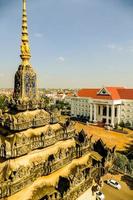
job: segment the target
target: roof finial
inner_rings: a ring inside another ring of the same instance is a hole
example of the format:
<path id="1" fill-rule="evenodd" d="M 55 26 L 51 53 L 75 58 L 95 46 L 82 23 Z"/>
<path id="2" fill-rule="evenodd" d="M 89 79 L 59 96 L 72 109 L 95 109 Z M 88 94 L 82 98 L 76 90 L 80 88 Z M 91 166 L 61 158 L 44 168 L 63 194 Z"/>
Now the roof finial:
<path id="1" fill-rule="evenodd" d="M 28 63 L 31 56 L 30 51 L 29 41 L 28 34 L 28 28 L 27 21 L 26 6 L 26 0 L 23 0 L 23 7 L 22 22 L 22 30 L 21 45 L 21 53 L 20 57 L 21 57 L 23 63 Z"/>

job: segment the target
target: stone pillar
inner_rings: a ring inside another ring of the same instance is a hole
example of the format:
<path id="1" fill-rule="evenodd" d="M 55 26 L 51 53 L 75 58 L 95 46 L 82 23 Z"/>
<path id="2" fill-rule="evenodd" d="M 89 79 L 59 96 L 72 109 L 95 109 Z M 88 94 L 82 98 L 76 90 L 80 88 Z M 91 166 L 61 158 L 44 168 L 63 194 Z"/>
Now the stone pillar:
<path id="1" fill-rule="evenodd" d="M 112 109 L 111 118 L 111 126 L 114 127 L 114 105 L 112 105 Z"/>
<path id="2" fill-rule="evenodd" d="M 107 119 L 106 123 L 108 126 L 109 122 L 109 105 L 107 105 L 107 116 L 106 120 Z"/>
<path id="3" fill-rule="evenodd" d="M 98 121 L 97 120 L 97 115 L 96 117 L 97 111 L 96 107 L 97 108 L 96 104 L 95 103 L 94 106 L 94 122 Z"/>
<path id="4" fill-rule="evenodd" d="M 92 116 L 93 111 L 92 106 L 92 104 L 90 104 L 90 122 L 92 122 L 93 121 Z"/>

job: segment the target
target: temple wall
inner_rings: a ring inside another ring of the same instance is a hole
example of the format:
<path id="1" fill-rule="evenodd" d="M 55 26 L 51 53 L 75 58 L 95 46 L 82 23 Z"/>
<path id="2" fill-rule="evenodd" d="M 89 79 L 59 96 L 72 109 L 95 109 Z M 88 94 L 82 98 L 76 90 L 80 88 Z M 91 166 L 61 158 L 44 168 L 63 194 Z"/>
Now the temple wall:
<path id="1" fill-rule="evenodd" d="M 27 166 L 21 166 L 21 164 L 19 168 L 10 169 L 10 165 L 9 164 L 8 168 L 4 182 L 1 182 L 0 186 L 1 194 L 2 192 L 2 197 L 4 197 L 12 195 L 17 192 L 21 190 L 28 185 L 35 181 L 38 177 L 45 176 L 46 176 L 52 173 L 66 165 L 70 163 L 73 159 L 78 158 L 82 156 L 91 151 L 89 141 L 81 145 L 80 149 L 79 146 L 74 146 L 64 149 L 66 148 L 60 149 L 59 147 L 59 151 L 56 152 L 58 153 L 54 153 L 50 155 L 49 155 L 47 159 L 40 161 L 40 163 L 36 162 L 36 161 L 29 166 L 27 163 Z M 9 189 L 5 189 L 9 187 L 11 191 L 6 191 Z M 52 149 L 53 147 L 54 146 L 49 147 Z M 92 162 L 91 159 L 90 162 Z M 24 159 L 26 158 L 21 158 Z"/>
<path id="2" fill-rule="evenodd" d="M 70 139 L 70 138 L 74 137 L 75 133 L 75 129 L 71 129 L 67 131 L 66 131 L 62 128 L 61 130 L 53 131 L 49 130 L 45 131 L 44 132 L 42 128 L 38 134 L 32 134 L 32 130 L 31 133 L 31 135 L 29 136 L 24 135 L 23 133 L 15 134 L 11 137 L 8 140 L 8 144 L 7 146 L 6 137 L 2 136 L 4 139 L 1 140 L 0 145 L 0 157 L 5 158 L 13 158 L 21 156 L 26 154 L 36 149 L 43 148 L 50 146 L 54 144 L 59 141 L 64 140 Z"/>
<path id="3" fill-rule="evenodd" d="M 92 187 L 94 184 L 96 179 L 100 172 L 100 168 L 94 167 L 92 167 L 91 164 L 92 163 L 88 164 L 84 164 L 80 166 L 80 164 L 77 166 L 76 166 L 70 171 L 68 175 L 60 176 L 55 186 L 54 180 L 53 182 L 53 188 L 51 191 L 51 186 L 46 185 L 40 184 L 39 183 L 37 188 L 36 185 L 38 181 L 38 178 L 35 182 L 34 186 L 30 185 L 28 189 L 30 192 L 29 194 L 27 190 L 26 191 L 28 195 L 26 197 L 24 194 L 23 198 L 26 200 L 33 200 L 31 199 L 38 200 L 75 200 L 81 195 L 82 195 L 89 187 L 91 192 L 92 191 Z M 21 192 L 8 198 L 10 200 L 14 199 L 13 200 L 17 198 L 22 199 L 21 195 L 23 191 L 21 191 Z M 13 184 L 11 187 L 11 191 L 13 187 L 15 190 L 23 184 L 25 184 L 25 182 L 22 183 L 16 187 Z M 45 178 L 45 177 L 42 177 L 42 180 L 43 178 L 45 183 Z M 95 172 L 95 177 L 94 174 L 94 170 Z M 46 178 L 46 179 L 50 179 L 48 178 Z M 53 176 L 54 178 L 54 173 Z M 51 175 L 50 176 L 52 179 Z"/>

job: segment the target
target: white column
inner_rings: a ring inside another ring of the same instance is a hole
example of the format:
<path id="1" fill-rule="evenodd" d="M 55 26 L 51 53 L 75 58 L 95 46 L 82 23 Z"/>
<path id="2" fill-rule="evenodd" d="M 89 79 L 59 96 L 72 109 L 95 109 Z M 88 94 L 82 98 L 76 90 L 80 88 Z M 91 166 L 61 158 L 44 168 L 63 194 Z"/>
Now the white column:
<path id="1" fill-rule="evenodd" d="M 106 124 L 109 124 L 109 105 L 107 105 L 107 117 L 106 120 L 107 118 Z"/>
<path id="2" fill-rule="evenodd" d="M 100 119 L 102 123 L 103 111 L 103 105 L 100 105 Z"/>
<path id="3" fill-rule="evenodd" d="M 90 122 L 92 122 L 92 113 L 93 109 L 92 108 L 92 104 L 90 104 Z"/>
<path id="4" fill-rule="evenodd" d="M 119 104 L 117 108 L 118 109 L 117 112 L 118 124 L 120 124 L 120 108 L 121 108 Z"/>
<path id="5" fill-rule="evenodd" d="M 97 112 L 96 108 L 96 104 L 94 104 L 94 122 L 98 121 L 97 120 L 97 115 L 96 117 Z"/>
<path id="6" fill-rule="evenodd" d="M 114 105 L 112 105 L 112 109 L 111 118 L 111 124 L 113 128 L 114 126 Z"/>

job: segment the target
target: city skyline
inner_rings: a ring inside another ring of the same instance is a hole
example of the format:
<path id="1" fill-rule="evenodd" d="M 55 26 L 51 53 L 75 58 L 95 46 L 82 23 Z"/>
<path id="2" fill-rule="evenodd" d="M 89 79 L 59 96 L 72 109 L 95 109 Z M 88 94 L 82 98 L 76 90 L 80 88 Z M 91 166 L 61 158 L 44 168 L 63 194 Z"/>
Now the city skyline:
<path id="1" fill-rule="evenodd" d="M 32 58 L 31 62 L 37 73 L 39 81 L 39 87 L 52 88 L 65 88 L 96 87 L 107 85 L 123 86 L 132 87 L 133 59 L 133 28 L 132 24 L 133 18 L 133 14 L 131 13 L 133 6 L 132 2 L 128 0 L 126 3 L 122 0 L 106 2 L 105 0 L 95 0 L 91 1 L 83 0 L 59 0 L 56 2 L 52 0 L 48 2 L 43 0 L 33 1 L 29 0 L 28 18 L 30 42 Z M 0 67 L 0 87 L 13 87 L 14 83 L 14 74 L 21 61 L 19 57 L 20 53 L 20 40 L 19 36 L 21 32 L 20 22 L 21 14 L 19 7 L 21 6 L 21 1 L 14 0 L 10 2 L 1 0 L 0 5 L 0 21 L 1 27 L 0 38 L 2 38 L 1 45 L 1 51 L 0 58 L 1 62 Z M 6 30 L 11 30 L 10 32 Z"/>

